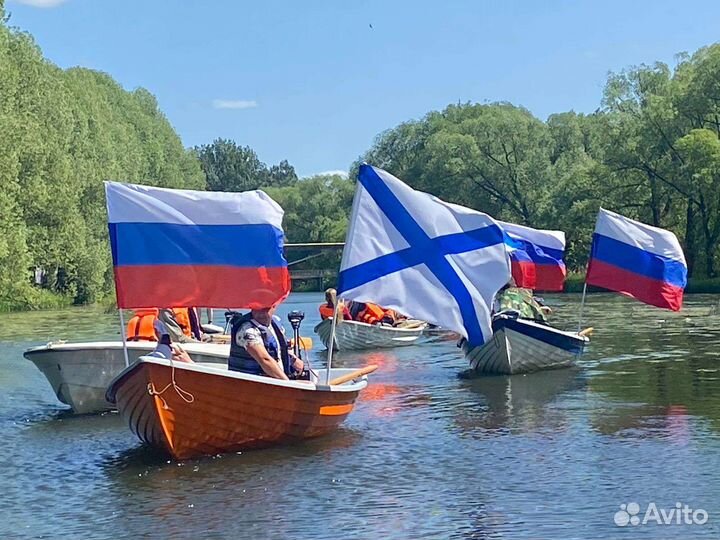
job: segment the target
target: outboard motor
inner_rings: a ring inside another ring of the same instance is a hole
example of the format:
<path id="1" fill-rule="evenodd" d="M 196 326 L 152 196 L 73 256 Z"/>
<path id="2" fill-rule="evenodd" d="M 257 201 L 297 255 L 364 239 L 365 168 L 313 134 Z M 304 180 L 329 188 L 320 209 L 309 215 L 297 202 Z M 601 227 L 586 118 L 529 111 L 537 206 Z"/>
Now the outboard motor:
<path id="1" fill-rule="evenodd" d="M 230 310 L 232 309 L 227 309 L 224 314 L 226 323 L 225 325 L 224 332 L 225 334 L 229 334 L 231 330 L 235 317 L 241 317 L 242 313 L 238 311 Z"/>
<path id="2" fill-rule="evenodd" d="M 305 316 L 303 311 L 298 310 L 294 310 L 288 313 L 287 318 L 291 325 L 293 330 L 294 352 L 297 357 L 302 359 L 300 352 L 300 338 L 299 331 L 300 325 Z"/>
<path id="3" fill-rule="evenodd" d="M 288 313 L 287 317 L 293 329 L 293 351 L 297 358 L 303 360 L 304 364 L 304 368 L 301 372 L 297 372 L 293 378 L 297 380 L 311 380 L 310 374 L 309 361 L 306 354 L 306 358 L 302 358 L 300 347 L 300 334 L 299 330 L 301 323 L 305 316 L 303 311 L 298 310 L 294 310 Z"/>

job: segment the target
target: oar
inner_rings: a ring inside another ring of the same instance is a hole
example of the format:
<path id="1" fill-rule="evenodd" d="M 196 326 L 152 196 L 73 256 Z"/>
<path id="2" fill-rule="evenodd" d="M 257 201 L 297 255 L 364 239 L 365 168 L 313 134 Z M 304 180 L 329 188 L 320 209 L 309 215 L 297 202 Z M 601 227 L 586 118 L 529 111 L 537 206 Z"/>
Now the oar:
<path id="1" fill-rule="evenodd" d="M 357 370 L 348 374 L 338 377 L 330 381 L 329 385 L 339 385 L 367 374 L 374 372 L 378 367 L 377 365 L 370 365 L 363 368 Z"/>
<path id="2" fill-rule="evenodd" d="M 593 327 L 588 327 L 578 332 L 578 336 L 585 337 L 591 335 L 594 329 Z"/>
<path id="3" fill-rule="evenodd" d="M 307 337 L 299 336 L 299 342 L 300 348 L 306 351 L 313 349 L 313 341 L 311 337 Z M 294 338 L 290 340 L 289 346 L 294 347 Z"/>

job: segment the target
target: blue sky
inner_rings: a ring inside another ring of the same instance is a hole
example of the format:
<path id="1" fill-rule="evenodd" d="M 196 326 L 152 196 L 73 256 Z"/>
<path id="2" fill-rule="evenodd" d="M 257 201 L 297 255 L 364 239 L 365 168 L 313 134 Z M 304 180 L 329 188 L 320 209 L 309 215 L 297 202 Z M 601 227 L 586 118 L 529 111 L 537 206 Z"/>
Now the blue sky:
<path id="1" fill-rule="evenodd" d="M 551 113 L 572 110 L 589 113 L 598 107 L 608 71 L 659 60 L 673 65 L 675 53 L 694 50 L 718 40 L 717 23 L 720 18 L 719 0 L 656 1 L 508 0 L 385 1 L 365 0 L 344 1 L 136 0 L 6 0 L 6 11 L 11 13 L 10 24 L 32 33 L 48 59 L 63 67 L 79 65 L 108 72 L 128 90 L 142 85 L 153 93 L 186 146 L 207 143 L 220 136 L 253 148 L 270 165 L 287 158 L 301 175 L 348 169 L 352 161 L 370 147 L 377 133 L 455 102 L 509 101 L 526 107 L 543 120 Z"/>

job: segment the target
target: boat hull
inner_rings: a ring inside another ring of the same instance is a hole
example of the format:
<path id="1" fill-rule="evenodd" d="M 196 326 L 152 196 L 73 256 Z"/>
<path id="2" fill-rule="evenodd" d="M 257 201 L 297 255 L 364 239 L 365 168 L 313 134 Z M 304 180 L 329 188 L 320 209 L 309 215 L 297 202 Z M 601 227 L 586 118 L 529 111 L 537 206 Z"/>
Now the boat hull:
<path id="1" fill-rule="evenodd" d="M 59 400 L 71 407 L 73 412 L 77 414 L 98 413 L 115 407 L 105 400 L 105 393 L 109 384 L 126 366 L 121 341 L 113 342 L 71 343 L 50 343 L 44 346 L 31 348 L 24 352 L 25 358 L 33 362 L 46 377 Z M 229 345 L 199 343 L 190 343 L 181 345 L 195 361 L 226 363 L 229 353 Z M 150 353 L 156 347 L 154 342 L 128 342 L 128 357 L 131 364 L 142 355 Z"/>
<path id="2" fill-rule="evenodd" d="M 493 319 L 493 337 L 482 346 L 470 348 L 465 342 L 463 350 L 470 364 L 470 371 L 479 374 L 501 374 L 508 375 L 529 373 L 543 370 L 565 368 L 573 365 L 584 349 L 589 339 L 574 332 L 566 332 L 531 321 L 503 316 Z"/>
<path id="3" fill-rule="evenodd" d="M 388 348 L 412 345 L 420 338 L 426 325 L 422 323 L 415 328 L 401 328 L 378 325 L 372 325 L 356 321 L 343 321 L 336 324 L 335 337 L 335 350 L 358 350 L 382 348 Z M 315 327 L 315 331 L 325 346 L 329 348 L 331 336 L 332 319 L 326 319 Z"/>
<path id="4" fill-rule="evenodd" d="M 333 430 L 343 422 L 352 409 L 359 392 L 367 383 L 365 378 L 358 383 L 328 387 L 292 381 L 284 381 L 229 371 L 225 367 L 197 364 L 182 364 L 154 358 L 141 358 L 113 381 L 108 390 L 108 399 L 115 402 L 120 413 L 140 440 L 167 453 L 177 460 L 286 443 L 323 435 Z M 335 370 L 333 376 L 346 373 L 353 370 Z"/>

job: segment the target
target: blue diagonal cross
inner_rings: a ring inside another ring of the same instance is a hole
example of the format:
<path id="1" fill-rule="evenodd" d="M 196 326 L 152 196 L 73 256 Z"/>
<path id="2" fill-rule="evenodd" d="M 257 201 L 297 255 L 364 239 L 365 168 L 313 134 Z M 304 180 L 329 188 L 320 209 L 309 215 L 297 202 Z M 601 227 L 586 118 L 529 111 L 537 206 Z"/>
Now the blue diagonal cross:
<path id="1" fill-rule="evenodd" d="M 467 252 L 498 244 L 503 243 L 503 232 L 496 224 L 468 231 L 430 238 L 371 166 L 361 165 L 359 175 L 359 181 L 377 205 L 407 242 L 409 247 L 390 254 L 383 255 L 342 271 L 339 276 L 339 289 L 341 293 L 355 288 L 395 272 L 421 264 L 425 265 L 444 286 L 457 303 L 471 344 L 482 344 L 484 340 L 470 292 L 445 256 Z"/>

